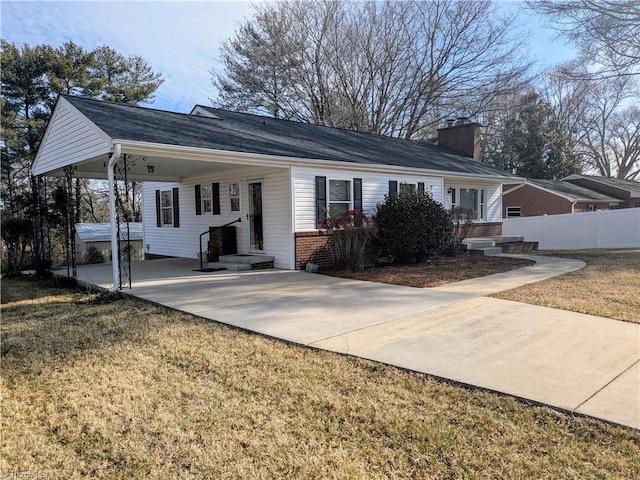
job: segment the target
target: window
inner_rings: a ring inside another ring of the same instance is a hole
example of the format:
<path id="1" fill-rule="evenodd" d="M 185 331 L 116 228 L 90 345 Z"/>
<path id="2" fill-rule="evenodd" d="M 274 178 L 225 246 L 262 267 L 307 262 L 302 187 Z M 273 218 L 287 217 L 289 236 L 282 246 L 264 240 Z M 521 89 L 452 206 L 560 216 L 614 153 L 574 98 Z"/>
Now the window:
<path id="1" fill-rule="evenodd" d="M 615 210 L 620 209 L 620 205 L 616 203 L 610 203 L 609 206 L 609 210 Z"/>
<path id="2" fill-rule="evenodd" d="M 161 191 L 161 205 L 162 225 L 173 225 L 173 195 L 171 190 Z"/>
<path id="3" fill-rule="evenodd" d="M 329 180 L 329 209 L 331 216 L 351 209 L 351 182 L 348 180 Z"/>
<path id="4" fill-rule="evenodd" d="M 234 212 L 236 211 L 240 211 L 240 194 L 239 183 L 229 183 L 229 188 L 230 211 Z"/>
<path id="5" fill-rule="evenodd" d="M 415 192 L 416 190 L 416 186 L 415 184 L 407 183 L 401 183 L 400 186 L 400 193 L 407 192 L 407 191 L 411 192 Z"/>
<path id="6" fill-rule="evenodd" d="M 509 207 L 506 207 L 506 216 L 507 218 L 520 217 L 521 215 L 521 207 L 519 206 L 513 206 Z"/>
<path id="7" fill-rule="evenodd" d="M 162 227 L 168 225 L 178 228 L 180 226 L 179 209 L 179 188 L 175 187 L 170 190 L 155 190 L 156 221 L 157 227 Z M 199 207 L 200 203 L 199 201 L 195 206 Z"/>
<path id="8" fill-rule="evenodd" d="M 202 185 L 201 188 L 201 197 L 202 213 L 212 213 L 212 189 L 211 185 Z"/>
<path id="9" fill-rule="evenodd" d="M 451 206 L 452 208 L 456 207 L 472 209 L 475 213 L 475 218 L 483 220 L 486 219 L 486 189 L 466 188 L 451 188 Z"/>

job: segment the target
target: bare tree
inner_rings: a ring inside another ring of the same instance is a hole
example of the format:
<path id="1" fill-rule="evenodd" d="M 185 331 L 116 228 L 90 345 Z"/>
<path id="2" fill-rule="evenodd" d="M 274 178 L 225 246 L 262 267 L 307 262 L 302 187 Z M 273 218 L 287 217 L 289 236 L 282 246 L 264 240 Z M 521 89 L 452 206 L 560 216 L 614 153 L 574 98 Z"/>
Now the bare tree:
<path id="1" fill-rule="evenodd" d="M 221 51 L 224 70 L 214 74 L 214 84 L 221 89 L 216 104 L 229 108 L 244 110 L 265 110 L 275 116 L 354 130 L 407 138 L 426 138 L 441 119 L 462 111 L 470 115 L 482 110 L 495 95 L 520 87 L 528 68 L 509 35 L 513 18 L 501 19 L 490 1 L 436 0 L 428 2 L 353 2 L 324 0 L 316 2 L 299 1 L 258 4 L 254 17 L 243 24 Z"/>
<path id="2" fill-rule="evenodd" d="M 637 177 L 640 167 L 640 110 L 635 106 L 629 106 L 628 99 L 624 94 L 626 81 L 623 77 L 594 85 L 584 96 L 588 96 L 590 105 L 579 125 L 581 129 L 580 145 L 584 158 L 585 164 L 603 176 L 632 179 Z"/>
<path id="3" fill-rule="evenodd" d="M 577 65 L 590 65 L 590 69 L 576 71 L 583 76 L 587 74 L 592 77 L 607 77 L 623 75 L 640 75 L 640 0 L 528 0 L 530 7 L 548 17 L 550 26 L 558 30 L 579 48 L 579 57 L 576 61 Z"/>
<path id="4" fill-rule="evenodd" d="M 561 67 L 550 74 L 546 92 L 550 103 L 570 134 L 574 144 L 573 148 L 582 159 L 584 168 L 603 176 L 632 179 L 638 177 L 640 166 L 640 111 L 632 101 L 640 96 L 637 85 L 632 77 L 626 76 L 604 79 L 596 81 L 574 76 Z"/>

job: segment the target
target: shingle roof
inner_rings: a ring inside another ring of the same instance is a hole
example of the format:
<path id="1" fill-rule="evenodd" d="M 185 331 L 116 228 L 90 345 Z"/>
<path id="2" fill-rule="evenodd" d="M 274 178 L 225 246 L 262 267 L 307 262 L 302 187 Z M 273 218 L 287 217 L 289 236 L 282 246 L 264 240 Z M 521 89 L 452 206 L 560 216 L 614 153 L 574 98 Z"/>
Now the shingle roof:
<path id="1" fill-rule="evenodd" d="M 77 223 L 75 226 L 79 239 L 84 242 L 97 241 L 111 241 L 111 232 L 109 223 Z M 129 222 L 130 238 L 132 240 L 143 240 L 143 224 L 139 222 Z M 121 240 L 126 240 L 126 224 L 122 223 L 120 226 L 120 236 Z"/>
<path id="2" fill-rule="evenodd" d="M 579 175 L 571 175 L 563 179 L 563 181 L 569 181 L 581 178 L 588 180 L 592 180 L 607 185 L 617 188 L 629 191 L 632 195 L 632 197 L 640 196 L 640 182 L 632 180 L 604 177 L 599 176 Z"/>
<path id="3" fill-rule="evenodd" d="M 462 156 L 449 149 L 425 143 L 309 124 L 200 106 L 220 118 L 210 118 L 118 104 L 65 95 L 67 100 L 111 138 L 228 151 L 297 158 L 416 168 L 461 174 L 466 174 L 514 178 L 510 174 L 485 163 Z"/>
<path id="4" fill-rule="evenodd" d="M 600 202 L 621 203 L 621 200 L 608 196 L 596 192 L 565 181 L 556 181 L 536 179 L 527 179 L 526 183 L 539 186 L 571 197 L 576 201 L 591 202 L 589 201 Z"/>

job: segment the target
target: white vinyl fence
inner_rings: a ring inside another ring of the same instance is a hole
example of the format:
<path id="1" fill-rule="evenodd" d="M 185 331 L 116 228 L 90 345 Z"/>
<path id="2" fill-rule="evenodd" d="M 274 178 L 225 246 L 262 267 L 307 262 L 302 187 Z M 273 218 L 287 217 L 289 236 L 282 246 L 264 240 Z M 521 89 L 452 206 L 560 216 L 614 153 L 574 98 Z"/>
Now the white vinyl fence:
<path id="1" fill-rule="evenodd" d="M 524 236 L 526 241 L 538 241 L 540 250 L 551 249 L 610 248 L 627 248 L 640 247 L 640 208 L 629 208 L 616 210 L 530 217 L 511 218 L 503 220 L 503 235 L 513 235 Z"/>

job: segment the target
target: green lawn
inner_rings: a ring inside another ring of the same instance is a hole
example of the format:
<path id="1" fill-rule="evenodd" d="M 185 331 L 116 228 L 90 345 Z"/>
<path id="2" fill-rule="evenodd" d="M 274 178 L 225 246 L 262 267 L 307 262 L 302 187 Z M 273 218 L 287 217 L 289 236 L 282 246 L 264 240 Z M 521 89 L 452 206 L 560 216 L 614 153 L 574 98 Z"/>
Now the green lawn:
<path id="1" fill-rule="evenodd" d="M 49 478 L 189 479 L 212 478 L 339 478 L 372 479 L 405 478 L 631 479 L 640 477 L 640 432 L 566 414 L 544 407 L 532 406 L 501 395 L 462 387 L 380 364 L 286 344 L 134 300 L 83 304 L 80 294 L 54 289 L 23 278 L 2 280 L 2 438 L 0 446 L 0 470 L 6 476 L 20 472 L 38 472 Z"/>

